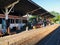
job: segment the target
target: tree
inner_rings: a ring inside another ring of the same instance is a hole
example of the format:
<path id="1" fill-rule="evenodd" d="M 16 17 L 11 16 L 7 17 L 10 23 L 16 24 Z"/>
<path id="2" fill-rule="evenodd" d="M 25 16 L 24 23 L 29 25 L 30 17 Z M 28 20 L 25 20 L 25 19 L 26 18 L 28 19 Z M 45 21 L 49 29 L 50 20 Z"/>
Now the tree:
<path id="1" fill-rule="evenodd" d="M 56 21 L 59 21 L 60 23 L 60 13 L 53 11 L 51 11 L 51 14 L 55 16 L 53 19 L 53 20 L 56 24 Z"/>

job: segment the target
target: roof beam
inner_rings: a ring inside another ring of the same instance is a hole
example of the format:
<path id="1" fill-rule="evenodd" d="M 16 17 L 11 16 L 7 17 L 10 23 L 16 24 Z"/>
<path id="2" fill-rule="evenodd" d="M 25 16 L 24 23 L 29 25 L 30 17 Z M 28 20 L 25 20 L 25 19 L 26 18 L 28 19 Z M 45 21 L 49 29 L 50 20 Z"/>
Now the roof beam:
<path id="1" fill-rule="evenodd" d="M 39 15 L 43 15 L 49 12 L 46 12 Z"/>
<path id="2" fill-rule="evenodd" d="M 5 8 L 9 8 L 13 5 L 17 4 L 20 0 L 17 0 L 17 1 L 5 7 Z"/>
<path id="3" fill-rule="evenodd" d="M 38 14 L 39 15 L 43 16 L 45 14 L 49 12 L 44 12 L 46 13 Z"/>
<path id="4" fill-rule="evenodd" d="M 38 8 L 38 9 L 33 10 L 29 12 L 26 13 L 33 13 L 38 10 L 42 8 Z"/>

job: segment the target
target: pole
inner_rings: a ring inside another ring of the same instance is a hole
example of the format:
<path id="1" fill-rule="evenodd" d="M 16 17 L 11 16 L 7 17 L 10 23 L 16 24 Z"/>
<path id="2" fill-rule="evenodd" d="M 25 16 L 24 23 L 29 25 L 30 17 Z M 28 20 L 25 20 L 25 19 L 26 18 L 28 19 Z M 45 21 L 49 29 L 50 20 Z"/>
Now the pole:
<path id="1" fill-rule="evenodd" d="M 9 24 L 8 19 L 8 8 L 6 8 L 5 11 L 5 16 L 6 26 L 6 30 L 7 34 L 10 34 Z"/>
<path id="2" fill-rule="evenodd" d="M 26 16 L 27 14 L 27 24 L 26 31 L 28 31 L 28 26 L 29 18 L 29 14 L 27 12 Z"/>

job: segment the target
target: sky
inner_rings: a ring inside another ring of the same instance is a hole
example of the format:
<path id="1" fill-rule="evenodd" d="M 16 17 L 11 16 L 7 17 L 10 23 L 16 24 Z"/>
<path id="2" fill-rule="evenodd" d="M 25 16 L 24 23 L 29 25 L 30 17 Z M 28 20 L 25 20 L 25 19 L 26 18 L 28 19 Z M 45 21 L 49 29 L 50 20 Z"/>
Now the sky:
<path id="1" fill-rule="evenodd" d="M 60 0 L 31 0 L 33 1 L 42 7 L 46 10 L 50 12 L 52 11 L 56 11 L 56 12 L 60 13 Z"/>

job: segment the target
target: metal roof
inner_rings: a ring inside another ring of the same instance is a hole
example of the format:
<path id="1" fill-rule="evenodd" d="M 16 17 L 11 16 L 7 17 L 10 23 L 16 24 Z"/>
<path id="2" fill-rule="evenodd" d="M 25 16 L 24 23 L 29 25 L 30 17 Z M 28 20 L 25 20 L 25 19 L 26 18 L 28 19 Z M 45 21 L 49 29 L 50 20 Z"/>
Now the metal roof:
<path id="1" fill-rule="evenodd" d="M 11 4 L 16 1 L 18 0 L 0 0 L 0 8 L 3 8 Z"/>
<path id="2" fill-rule="evenodd" d="M 46 11 L 47 12 L 49 11 L 47 11 L 40 6 L 36 4 L 36 3 L 31 0 L 20 0 L 19 3 L 14 6 L 13 11 L 13 13 L 11 10 L 10 14 L 14 15 L 18 15 L 22 16 L 26 14 L 27 13 L 32 13 L 32 15 L 40 15 L 40 17 L 42 13 L 44 16 L 47 16 L 49 15 L 49 16 L 54 16 L 49 13 L 47 15 L 43 14 L 45 13 L 47 14 Z M 5 7 L 13 3 L 14 2 L 18 0 L 0 0 L 0 13 L 4 13 L 1 11 L 3 8 L 3 11 Z M 37 10 L 36 11 L 36 9 L 37 9 Z"/>

